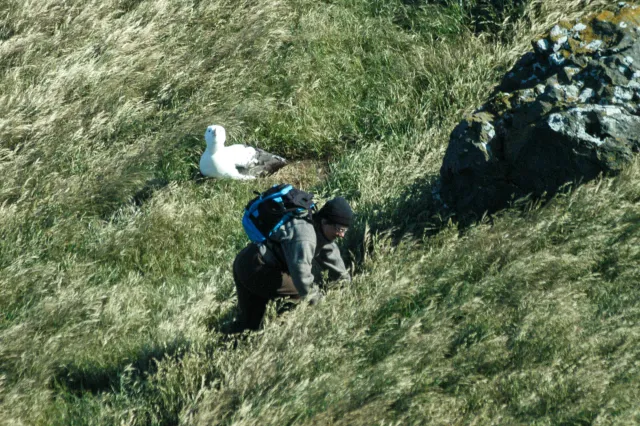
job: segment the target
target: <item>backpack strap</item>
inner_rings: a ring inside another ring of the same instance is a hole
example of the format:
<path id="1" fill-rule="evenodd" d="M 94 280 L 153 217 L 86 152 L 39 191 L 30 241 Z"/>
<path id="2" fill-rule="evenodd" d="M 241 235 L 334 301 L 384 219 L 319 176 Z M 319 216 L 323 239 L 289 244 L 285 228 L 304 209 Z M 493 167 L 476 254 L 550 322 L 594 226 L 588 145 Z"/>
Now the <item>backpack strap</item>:
<path id="1" fill-rule="evenodd" d="M 289 268 L 285 258 L 284 253 L 280 245 L 274 241 L 267 238 L 261 245 L 265 246 L 266 250 L 270 252 L 278 264 L 280 270 L 288 273 Z"/>

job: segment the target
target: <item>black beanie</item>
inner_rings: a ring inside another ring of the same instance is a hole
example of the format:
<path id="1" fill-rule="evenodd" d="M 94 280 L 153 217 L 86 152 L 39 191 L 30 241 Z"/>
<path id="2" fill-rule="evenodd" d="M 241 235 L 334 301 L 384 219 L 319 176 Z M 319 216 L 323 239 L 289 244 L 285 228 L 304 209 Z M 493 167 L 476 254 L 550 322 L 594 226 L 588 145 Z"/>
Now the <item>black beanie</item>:
<path id="1" fill-rule="evenodd" d="M 329 222 L 345 226 L 351 226 L 353 216 L 353 212 L 347 201 L 342 197 L 336 197 L 325 204 L 317 213 L 317 217 L 326 219 Z"/>

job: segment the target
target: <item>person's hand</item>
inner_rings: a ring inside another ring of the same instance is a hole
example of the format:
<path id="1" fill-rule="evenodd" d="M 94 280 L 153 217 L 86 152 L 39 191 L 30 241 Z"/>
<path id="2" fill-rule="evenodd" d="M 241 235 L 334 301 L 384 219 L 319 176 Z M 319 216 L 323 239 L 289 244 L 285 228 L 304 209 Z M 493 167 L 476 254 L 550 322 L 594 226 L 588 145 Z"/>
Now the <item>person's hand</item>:
<path id="1" fill-rule="evenodd" d="M 306 302 L 310 305 L 316 305 L 318 304 L 322 301 L 323 297 L 322 293 L 316 289 L 315 289 L 307 295 L 305 299 Z"/>

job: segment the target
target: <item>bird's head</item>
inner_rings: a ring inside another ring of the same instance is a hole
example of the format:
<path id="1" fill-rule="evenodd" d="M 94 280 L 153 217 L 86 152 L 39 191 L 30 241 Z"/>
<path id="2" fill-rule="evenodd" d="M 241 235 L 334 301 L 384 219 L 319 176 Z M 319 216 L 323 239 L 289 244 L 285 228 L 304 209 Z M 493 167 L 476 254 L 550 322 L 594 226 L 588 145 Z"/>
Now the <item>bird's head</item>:
<path id="1" fill-rule="evenodd" d="M 224 146 L 226 139 L 226 132 L 223 126 L 217 125 L 209 125 L 205 133 L 205 140 L 208 148 L 218 149 Z"/>

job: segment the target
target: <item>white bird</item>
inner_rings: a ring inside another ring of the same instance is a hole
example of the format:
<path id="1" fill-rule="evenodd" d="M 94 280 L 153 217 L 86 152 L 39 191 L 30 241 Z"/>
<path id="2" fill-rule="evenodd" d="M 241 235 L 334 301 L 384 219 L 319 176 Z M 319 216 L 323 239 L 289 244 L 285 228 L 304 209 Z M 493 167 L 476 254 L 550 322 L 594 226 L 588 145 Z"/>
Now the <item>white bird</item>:
<path id="1" fill-rule="evenodd" d="M 274 172 L 286 165 L 286 160 L 281 157 L 271 154 L 263 150 L 240 144 L 225 146 L 226 134 L 224 127 L 217 125 L 209 125 L 205 133 L 206 149 L 201 157 L 199 165 L 201 173 L 205 176 L 210 177 L 239 179 L 243 180 L 254 179 Z"/>

